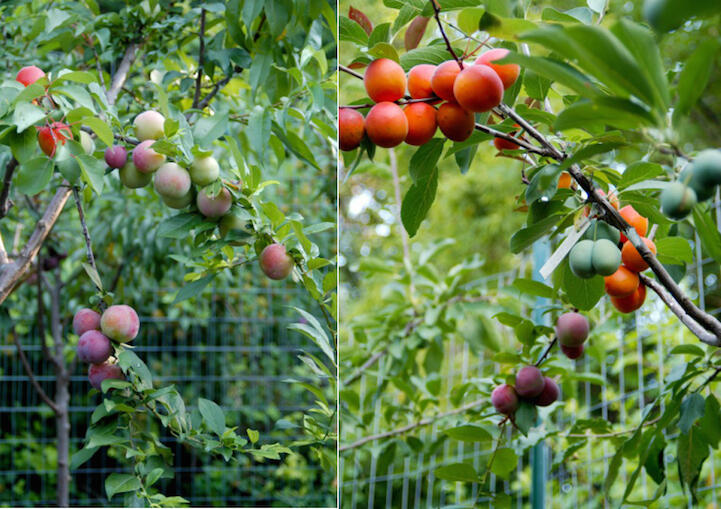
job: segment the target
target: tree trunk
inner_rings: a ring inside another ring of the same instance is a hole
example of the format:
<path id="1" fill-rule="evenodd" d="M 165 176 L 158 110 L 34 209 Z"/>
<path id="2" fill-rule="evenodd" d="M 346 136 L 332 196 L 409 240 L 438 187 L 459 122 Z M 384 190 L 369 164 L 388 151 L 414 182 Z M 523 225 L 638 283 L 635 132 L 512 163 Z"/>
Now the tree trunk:
<path id="1" fill-rule="evenodd" d="M 59 274 L 59 268 L 55 268 L 54 273 L 54 284 L 51 290 L 51 330 L 53 339 L 56 374 L 56 381 L 55 402 L 57 407 L 56 420 L 57 452 L 57 503 L 59 507 L 69 507 L 69 488 L 70 480 L 69 455 L 70 433 L 69 407 L 70 397 L 69 389 L 70 375 L 63 352 L 64 346 L 60 313 L 60 294 L 62 283 Z"/>

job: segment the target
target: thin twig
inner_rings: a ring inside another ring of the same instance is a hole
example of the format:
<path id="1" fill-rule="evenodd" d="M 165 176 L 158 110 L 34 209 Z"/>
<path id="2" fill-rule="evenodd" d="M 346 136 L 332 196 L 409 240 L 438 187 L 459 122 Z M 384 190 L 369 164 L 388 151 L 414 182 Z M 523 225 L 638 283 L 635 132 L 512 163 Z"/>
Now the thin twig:
<path id="1" fill-rule="evenodd" d="M 721 366 L 717 367 L 716 367 L 713 373 L 695 390 L 692 392 L 696 393 L 699 392 L 716 378 L 721 372 Z"/>
<path id="2" fill-rule="evenodd" d="M 357 77 L 355 78 L 363 79 L 363 75 L 362 75 L 343 65 L 339 65 L 339 70 L 340 70 L 349 74 L 352 76 Z"/>
<path id="3" fill-rule="evenodd" d="M 57 406 L 47 394 L 37 381 L 20 342 L 14 326 L 13 324 L 11 332 L 18 353 L 20 357 L 25 370 L 31 383 L 42 400 L 46 404 L 50 407 L 55 414 L 59 414 L 59 410 Z"/>
<path id="4" fill-rule="evenodd" d="M 554 336 L 553 340 L 550 342 L 545 350 L 538 360 L 536 361 L 535 365 L 536 367 L 540 366 L 555 345 L 557 341 L 557 337 Z"/>
<path id="5" fill-rule="evenodd" d="M 433 417 L 429 417 L 412 424 L 393 430 L 370 436 L 365 437 L 357 441 L 347 445 L 340 446 L 338 450 L 341 452 L 357 448 L 369 442 L 400 435 L 417 428 L 429 425 L 443 418 L 463 413 L 488 403 L 488 398 L 484 398 L 472 402 L 457 408 L 437 415 Z M 495 413 L 490 415 L 495 415 Z"/>
<path id="6" fill-rule="evenodd" d="M 416 99 L 410 98 L 405 98 L 394 102 L 399 105 L 405 105 L 409 104 L 422 102 L 427 103 L 434 103 L 442 100 L 437 97 L 430 97 L 428 98 L 420 98 Z M 342 105 L 338 108 L 357 109 L 368 109 L 373 107 L 377 103 L 365 103 L 367 104 L 353 105 Z M 362 79 L 362 75 L 360 78 Z"/>
<path id="7" fill-rule="evenodd" d="M 632 428 L 630 429 L 614 432 L 603 434 L 592 434 L 588 433 L 580 434 L 570 434 L 562 435 L 566 438 L 610 438 L 634 432 L 639 428 Z M 661 418 L 661 416 L 653 419 L 642 423 L 641 427 L 644 427 L 652 425 L 658 422 Z"/>
<path id="8" fill-rule="evenodd" d="M 91 240 L 81 202 L 77 186 L 73 186 L 72 191 L 78 213 L 82 231 L 86 246 L 86 254 L 89 265 L 98 273 L 94 255 L 92 249 Z M 102 293 L 102 288 L 96 287 L 98 291 Z"/>
<path id="9" fill-rule="evenodd" d="M 193 102 L 191 108 L 193 109 L 197 108 L 200 100 L 201 84 L 202 80 L 204 60 L 205 44 L 204 38 L 205 32 L 206 10 L 202 7 L 201 12 L 200 28 L 199 37 L 199 45 L 198 70 L 195 85 L 195 90 Z"/>
<path id="10" fill-rule="evenodd" d="M 434 11 L 434 16 L 436 20 L 438 27 L 445 42 L 447 48 L 453 58 L 458 64 L 461 70 L 464 68 L 463 63 L 459 57 L 456 54 L 452 47 L 452 46 L 444 29 L 440 17 L 440 6 L 438 5 L 436 0 L 429 0 L 433 7 Z"/>
<path id="11" fill-rule="evenodd" d="M 0 218 L 5 217 L 12 206 L 12 202 L 9 198 L 11 183 L 14 173 L 19 164 L 17 160 L 13 157 L 6 166 L 3 182 L 3 187 L 0 193 Z"/>

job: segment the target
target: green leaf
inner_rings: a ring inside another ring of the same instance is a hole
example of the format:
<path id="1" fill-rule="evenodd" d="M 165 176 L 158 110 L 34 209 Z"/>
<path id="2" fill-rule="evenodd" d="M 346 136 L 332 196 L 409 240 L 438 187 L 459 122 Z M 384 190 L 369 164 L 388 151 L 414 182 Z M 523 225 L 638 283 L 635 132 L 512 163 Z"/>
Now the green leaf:
<path id="1" fill-rule="evenodd" d="M 673 264 L 692 263 L 693 259 L 693 251 L 688 240 L 682 237 L 666 237 L 656 240 L 655 244 L 657 248 L 658 258 L 661 263 L 668 264 Z"/>
<path id="2" fill-rule="evenodd" d="M 621 129 L 634 129 L 655 124 L 656 120 L 648 110 L 630 100 L 610 97 L 603 98 L 599 97 L 593 100 L 581 100 L 564 109 L 557 117 L 553 127 L 557 130 L 563 130 L 575 128 L 584 128 L 609 126 Z"/>
<path id="3" fill-rule="evenodd" d="M 274 121 L 272 129 L 273 132 L 289 150 L 301 159 L 309 163 L 317 169 L 320 169 L 311 151 L 301 138 L 291 130 L 284 131 L 281 126 Z"/>
<path id="4" fill-rule="evenodd" d="M 548 201 L 555 195 L 558 185 L 558 181 L 561 171 L 558 165 L 553 164 L 549 164 L 534 173 L 526 189 L 526 201 L 529 205 L 538 200 Z"/>
<path id="5" fill-rule="evenodd" d="M 37 123 L 45 117 L 45 113 L 38 107 L 26 102 L 19 102 L 15 108 L 13 116 L 13 123 L 16 127 L 17 133 L 21 133 L 31 126 Z"/>
<path id="6" fill-rule="evenodd" d="M 390 59 L 396 62 L 400 61 L 398 53 L 394 47 L 390 44 L 385 42 L 379 42 L 372 47 L 368 50 L 368 54 L 377 59 L 381 58 L 385 58 Z"/>
<path id="7" fill-rule="evenodd" d="M 554 290 L 546 284 L 526 278 L 521 278 L 514 280 L 513 285 L 516 289 L 523 293 L 534 296 L 545 298 L 553 298 L 555 294 Z"/>
<path id="8" fill-rule="evenodd" d="M 96 269 L 90 265 L 86 263 L 82 263 L 83 268 L 97 288 L 102 291 L 103 287 L 101 279 Z"/>
<path id="9" fill-rule="evenodd" d="M 82 154 L 75 157 L 78 163 L 84 180 L 91 186 L 96 193 L 100 194 L 104 186 L 104 178 L 105 166 L 104 162 L 92 156 L 84 154 Z"/>
<path id="10" fill-rule="evenodd" d="M 513 450 L 509 448 L 500 448 L 495 452 L 495 456 L 490 467 L 491 471 L 498 476 L 505 479 L 517 466 L 519 458 Z"/>
<path id="11" fill-rule="evenodd" d="M 705 355 L 704 350 L 700 347 L 696 345 L 690 344 L 685 344 L 673 347 L 669 353 L 671 355 L 690 355 L 697 356 L 701 357 Z"/>
<path id="12" fill-rule="evenodd" d="M 251 443 L 254 444 L 258 442 L 259 438 L 259 432 L 255 430 L 249 429 L 246 430 L 246 431 Z"/>
<path id="13" fill-rule="evenodd" d="M 544 218 L 514 233 L 510 240 L 510 249 L 512 253 L 516 254 L 521 252 L 547 233 L 561 220 L 560 216 L 555 214 Z"/>
<path id="14" fill-rule="evenodd" d="M 184 213 L 170 217 L 159 224 L 156 233 L 157 236 L 162 237 L 174 238 L 178 239 L 187 237 L 192 230 L 199 225 L 205 222 L 204 218 L 195 213 Z"/>
<path id="15" fill-rule="evenodd" d="M 222 436 L 225 431 L 225 417 L 223 411 L 219 405 L 213 401 L 202 398 L 199 398 L 198 403 L 198 408 L 203 418 L 209 429 L 219 436 Z"/>
<path id="16" fill-rule="evenodd" d="M 709 445 L 693 427 L 689 432 L 680 434 L 678 438 L 676 455 L 679 469 L 679 475 L 682 486 L 688 486 L 693 495 L 695 492 L 695 487 L 703 464 L 709 454 Z"/>
<path id="17" fill-rule="evenodd" d="M 18 167 L 14 183 L 17 191 L 31 196 L 36 194 L 45 189 L 51 180 L 53 173 L 54 165 L 52 160 L 46 157 L 39 157 L 25 162 Z"/>
<path id="18" fill-rule="evenodd" d="M 447 48 L 443 45 L 433 45 L 411 50 L 401 55 L 399 60 L 402 68 L 407 71 L 416 65 L 427 63 L 437 65 L 449 59 L 449 54 Z"/>
<path id="19" fill-rule="evenodd" d="M 443 480 L 459 482 L 479 482 L 479 475 L 472 466 L 466 463 L 455 463 L 453 464 L 447 465 L 436 468 L 433 473 L 435 477 Z"/>
<path id="20" fill-rule="evenodd" d="M 111 473 L 105 480 L 105 488 L 107 495 L 109 501 L 115 494 L 133 491 L 141 489 L 142 485 L 140 481 L 136 476 L 128 474 Z"/>
<path id="21" fill-rule="evenodd" d="M 140 390 L 147 390 L 153 388 L 152 376 L 147 366 L 132 350 L 125 349 L 118 354 L 118 363 L 125 373 L 129 373 L 132 377 L 137 378 L 137 388 Z"/>
<path id="22" fill-rule="evenodd" d="M 435 138 L 418 148 L 411 158 L 409 165 L 409 174 L 414 182 L 424 178 L 432 172 L 440 159 L 443 150 L 444 140 L 439 138 Z"/>
<path id="23" fill-rule="evenodd" d="M 489 12 L 485 12 L 481 17 L 479 22 L 478 29 L 486 32 L 493 37 L 509 40 L 517 39 L 518 34 L 534 29 L 538 26 L 531 21 L 520 18 L 507 18 L 495 16 Z"/>
<path id="24" fill-rule="evenodd" d="M 88 447 L 86 446 L 81 449 L 73 454 L 71 458 L 70 465 L 70 470 L 76 470 L 83 464 L 93 457 L 93 456 L 99 449 L 99 447 Z"/>
<path id="25" fill-rule="evenodd" d="M 426 216 L 435 198 L 438 182 L 438 168 L 434 166 L 429 173 L 423 176 L 417 176 L 415 181 L 404 196 L 401 207 L 401 218 L 405 229 L 410 237 L 415 236 L 421 223 Z"/>
<path id="26" fill-rule="evenodd" d="M 483 428 L 473 425 L 464 425 L 444 430 L 443 433 L 453 439 L 465 442 L 483 442 L 492 440 L 492 436 Z"/>
<path id="27" fill-rule="evenodd" d="M 108 124 L 99 118 L 95 117 L 85 117 L 79 122 L 82 124 L 92 129 L 93 131 L 103 143 L 110 147 L 114 144 L 114 138 L 112 130 Z"/>
<path id="28" fill-rule="evenodd" d="M 207 285 L 213 280 L 217 273 L 214 272 L 191 282 L 182 287 L 177 293 L 173 302 L 173 303 L 177 303 L 192 297 L 198 296 Z"/>
<path id="29" fill-rule="evenodd" d="M 604 280 L 600 275 L 589 279 L 579 279 L 571 270 L 567 258 L 563 263 L 563 283 L 562 287 L 572 305 L 578 309 L 586 311 L 592 309 L 598 302 L 604 294 L 605 291 Z"/>
<path id="30" fill-rule="evenodd" d="M 217 113 L 214 115 L 201 118 L 195 125 L 193 129 L 193 135 L 198 145 L 204 147 L 209 147 L 213 141 L 224 135 L 228 129 L 228 113 Z"/>
<path id="31" fill-rule="evenodd" d="M 677 91 L 678 93 L 678 102 L 674 111 L 674 121 L 689 112 L 703 94 L 711 75 L 714 61 L 721 45 L 718 39 L 714 38 L 707 38 L 700 41 L 694 51 L 687 60 L 679 76 Z"/>
<path id="32" fill-rule="evenodd" d="M 705 403 L 703 396 L 697 393 L 693 393 L 686 396 L 681 403 L 680 411 L 679 428 L 682 434 L 688 433 L 693 425 L 704 415 Z"/>
<path id="33" fill-rule="evenodd" d="M 509 53 L 501 62 L 517 63 L 527 70 L 530 70 L 547 79 L 565 86 L 569 88 L 582 97 L 591 98 L 598 96 L 600 93 L 596 85 L 590 78 L 566 63 L 561 61 L 546 57 L 527 56 L 522 54 L 514 53 Z"/>
<path id="34" fill-rule="evenodd" d="M 701 205 L 697 205 L 692 212 L 694 225 L 701 241 L 704 253 L 712 257 L 717 263 L 721 263 L 721 235 L 716 227 L 715 223 L 708 211 L 704 211 Z"/>
<path id="35" fill-rule="evenodd" d="M 164 472 L 164 468 L 155 468 L 150 471 L 146 477 L 145 485 L 148 487 L 152 486 L 156 482 L 160 479 Z"/>
<path id="36" fill-rule="evenodd" d="M 515 415 L 515 423 L 520 432 L 525 436 L 527 436 L 530 429 L 535 426 L 538 418 L 538 411 L 536 406 L 527 401 L 521 401 L 520 405 Z"/>
<path id="37" fill-rule="evenodd" d="M 94 75 L 88 72 L 82 71 L 70 71 L 72 72 L 67 72 L 54 79 L 51 85 L 58 83 L 65 81 L 70 81 L 85 84 L 89 84 L 93 82 L 97 81 Z"/>
<path id="38" fill-rule="evenodd" d="M 368 42 L 368 35 L 358 23 L 344 16 L 339 16 L 338 21 L 340 30 L 339 37 L 340 41 L 347 41 L 352 42 L 361 46 L 367 46 Z"/>
<path id="39" fill-rule="evenodd" d="M 634 184 L 647 180 L 652 179 L 664 173 L 663 169 L 659 164 L 642 161 L 638 161 L 628 166 L 623 173 L 620 181 L 616 186 L 619 190 L 623 190 Z"/>

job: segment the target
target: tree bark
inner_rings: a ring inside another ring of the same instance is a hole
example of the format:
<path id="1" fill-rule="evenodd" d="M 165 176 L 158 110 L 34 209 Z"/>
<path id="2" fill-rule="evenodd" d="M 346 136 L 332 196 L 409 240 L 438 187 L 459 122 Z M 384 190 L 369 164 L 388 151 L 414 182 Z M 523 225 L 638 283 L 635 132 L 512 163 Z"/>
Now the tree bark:
<path id="1" fill-rule="evenodd" d="M 63 339 L 60 312 L 60 294 L 62 286 L 58 267 L 54 271 L 54 283 L 51 289 L 51 331 L 53 340 L 56 376 L 56 386 L 55 401 L 56 409 L 57 465 L 57 501 L 58 507 L 69 507 L 69 486 L 71 480 L 69 462 L 70 429 L 69 412 L 70 395 L 69 390 L 70 376 L 63 352 Z"/>

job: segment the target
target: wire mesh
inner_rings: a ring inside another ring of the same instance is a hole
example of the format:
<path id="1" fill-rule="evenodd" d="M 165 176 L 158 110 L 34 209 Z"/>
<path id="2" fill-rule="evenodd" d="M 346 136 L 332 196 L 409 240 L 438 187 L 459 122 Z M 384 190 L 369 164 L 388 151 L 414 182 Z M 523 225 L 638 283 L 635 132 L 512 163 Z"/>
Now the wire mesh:
<path id="1" fill-rule="evenodd" d="M 216 401 L 224 408 L 228 426 L 238 426 L 239 433 L 248 428 L 259 430 L 261 442 L 286 442 L 301 438 L 299 429 L 278 429 L 275 424 L 280 418 L 295 421 L 313 405 L 313 397 L 308 391 L 286 380 L 291 376 L 302 379 L 308 375 L 297 358 L 299 350 L 317 354 L 316 346 L 302 335 L 288 330 L 286 325 L 299 319 L 291 305 L 314 309 L 304 292 L 291 286 L 272 284 L 262 288 L 213 288 L 208 291 L 209 313 L 202 317 L 171 318 L 162 314 L 167 307 L 163 302 L 164 292 L 158 292 L 152 301 L 141 306 L 141 327 L 135 350 L 162 385 L 175 384 L 192 410 L 199 396 Z M 332 480 L 308 455 L 300 454 L 284 465 L 274 461 L 262 463 L 245 459 L 238 465 L 212 459 L 161 434 L 161 440 L 174 451 L 175 479 L 161 481 L 162 493 L 182 495 L 196 506 L 326 506 L 334 500 L 328 488 Z M 0 347 L 0 506 L 46 506 L 55 504 L 56 462 L 54 415 L 42 403 L 28 380 L 12 343 L 7 340 Z M 70 504 L 86 506 L 122 505 L 122 496 L 109 502 L 105 496 L 103 480 L 109 473 L 126 471 L 125 465 L 102 451 L 72 473 Z M 88 396 L 89 387 L 84 366 L 80 365 L 74 370 L 70 385 L 71 453 L 81 448 L 90 414 L 102 396 Z M 37 332 L 31 331 L 20 339 L 38 381 L 49 395 L 55 393 L 52 366 L 44 359 Z M 0 324 L 0 337 L 9 338 L 9 324 Z M 306 379 L 316 385 L 316 379 Z"/>
<path id="2" fill-rule="evenodd" d="M 638 425 L 641 414 L 663 388 L 664 378 L 674 369 L 685 363 L 683 356 L 667 355 L 673 346 L 694 341 L 658 299 L 651 295 L 643 307 L 630 318 L 620 319 L 605 298 L 596 306 L 602 318 L 597 322 L 608 330 L 598 340 L 603 341 L 608 355 L 599 360 L 587 354 L 572 363 L 578 373 L 599 373 L 604 381 L 603 386 L 582 380 L 577 383 L 563 382 L 563 389 L 570 398 L 563 412 L 553 412 L 551 427 L 566 432 L 572 423 L 571 415 L 578 419 L 602 419 L 610 423 L 614 430 L 632 430 Z M 479 496 L 479 484 L 450 482 L 435 478 L 433 472 L 437 467 L 460 462 L 471 463 L 477 471 L 483 472 L 492 452 L 489 444 L 457 442 L 446 440 L 442 448 L 426 458 L 422 453 L 399 453 L 384 472 L 378 472 L 375 465 L 385 450 L 377 441 L 375 447 L 363 446 L 341 454 L 340 472 L 344 472 L 340 506 L 351 509 L 390 507 L 406 508 L 492 506 L 492 500 Z M 544 442 L 546 473 L 545 495 L 546 507 L 611 507 L 604 496 L 603 487 L 611 460 L 620 442 L 590 440 L 573 454 L 573 461 L 565 461 L 558 439 L 552 436 Z M 448 400 L 450 388 L 460 383 L 475 382 L 502 369 L 481 351 L 475 356 L 465 343 L 460 349 L 455 340 L 445 341 L 445 353 L 440 371 L 445 389 L 447 408 L 439 407 L 438 414 L 451 407 Z M 704 309 L 718 316 L 719 308 L 708 309 L 708 296 L 719 294 L 718 264 L 709 258 L 703 258 L 699 238 L 692 239 L 696 260 L 689 268 L 684 283 L 686 291 Z M 500 507 L 528 507 L 531 501 L 530 447 L 520 458 L 514 474 L 509 480 L 498 479 L 493 473 L 489 477 L 491 490 L 495 490 L 498 482 L 509 497 Z M 670 484 L 657 503 L 659 507 L 692 507 L 691 496 L 680 489 L 673 447 L 666 447 L 663 464 Z M 718 507 L 721 489 L 716 472 L 721 466 L 721 455 L 711 454 L 704 464 L 697 490 L 700 506 Z M 382 373 L 387 371 L 380 366 L 377 371 L 365 373 L 357 383 L 360 402 L 373 398 L 377 406 L 396 402 L 402 394 L 389 384 L 383 385 L 383 395 L 373 394 L 382 384 Z M 468 423 L 468 417 L 461 414 L 415 430 L 401 436 L 415 435 L 423 444 L 434 443 L 439 437 L 438 430 Z M 527 273 L 525 266 L 516 271 L 487 278 L 486 284 L 490 289 L 509 285 L 518 275 Z M 653 496 L 657 485 L 643 472 L 635 490 L 644 500 Z M 611 494 L 618 500 L 627 484 L 631 472 L 622 467 Z M 375 411 L 368 435 L 388 431 L 380 426 L 383 416 L 382 411 Z M 341 427 L 341 444 L 349 444 L 361 438 Z M 409 415 L 409 425 L 419 421 L 418 417 Z M 717 200 L 716 207 L 717 221 L 720 214 Z M 365 414 L 362 406 L 357 415 Z"/>

